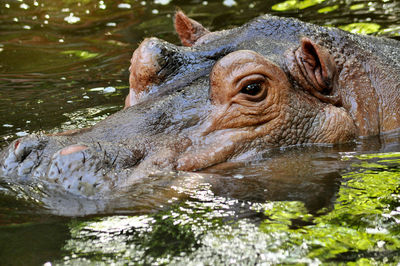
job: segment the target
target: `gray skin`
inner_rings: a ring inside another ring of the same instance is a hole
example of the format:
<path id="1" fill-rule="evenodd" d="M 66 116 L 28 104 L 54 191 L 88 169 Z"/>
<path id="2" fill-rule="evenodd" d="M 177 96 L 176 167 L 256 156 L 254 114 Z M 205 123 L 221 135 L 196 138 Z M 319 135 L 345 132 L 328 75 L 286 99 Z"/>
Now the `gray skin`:
<path id="1" fill-rule="evenodd" d="M 133 58 L 131 73 L 131 91 L 126 102 L 126 108 L 112 115 L 91 128 L 57 135 L 32 135 L 16 140 L 0 153 L 0 176 L 18 182 L 36 180 L 52 183 L 69 192 L 87 197 L 96 197 L 112 191 L 128 190 L 143 179 L 159 171 L 193 171 L 206 168 L 222 162 L 246 160 L 272 147 L 316 143 L 340 143 L 352 141 L 358 137 L 374 135 L 398 129 L 400 125 L 400 44 L 394 40 L 352 34 L 333 28 L 325 28 L 291 19 L 268 16 L 262 16 L 240 27 L 224 31 L 210 33 L 199 24 L 178 13 L 175 24 L 184 45 L 191 47 L 177 46 L 155 38 L 146 39 L 137 50 L 140 57 L 146 58 L 146 63 Z M 261 68 L 256 84 L 264 86 L 265 93 L 255 99 L 244 90 L 251 82 L 232 92 L 228 84 L 247 71 L 253 71 L 256 67 L 241 67 L 254 59 Z M 140 73 L 134 77 L 135 71 Z"/>

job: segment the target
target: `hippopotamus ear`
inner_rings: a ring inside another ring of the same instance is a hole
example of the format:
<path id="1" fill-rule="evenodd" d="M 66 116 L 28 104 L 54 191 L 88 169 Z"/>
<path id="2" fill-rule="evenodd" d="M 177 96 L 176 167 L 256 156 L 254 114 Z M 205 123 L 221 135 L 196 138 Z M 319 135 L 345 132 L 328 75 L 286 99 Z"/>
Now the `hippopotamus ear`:
<path id="1" fill-rule="evenodd" d="M 321 100 L 327 102 L 334 104 L 337 104 L 339 100 L 337 95 L 333 95 L 335 92 L 337 71 L 335 61 L 333 57 L 327 49 L 315 43 L 311 40 L 305 37 L 301 39 L 299 48 L 294 52 L 295 62 L 291 65 L 290 70 L 302 87 Z"/>
<path id="2" fill-rule="evenodd" d="M 206 28 L 199 23 L 194 20 L 193 20 L 188 17 L 181 11 L 177 11 L 175 15 L 175 19 L 174 23 L 176 31 L 179 36 L 181 41 L 184 46 L 193 46 L 198 39 L 207 34 L 211 32 L 206 29 Z"/>

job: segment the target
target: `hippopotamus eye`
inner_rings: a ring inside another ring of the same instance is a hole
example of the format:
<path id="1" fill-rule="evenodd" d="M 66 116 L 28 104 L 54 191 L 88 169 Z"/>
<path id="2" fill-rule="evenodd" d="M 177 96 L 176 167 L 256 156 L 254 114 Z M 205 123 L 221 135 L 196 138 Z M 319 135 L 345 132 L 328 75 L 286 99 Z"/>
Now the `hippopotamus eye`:
<path id="1" fill-rule="evenodd" d="M 253 84 L 249 84 L 243 87 L 240 92 L 241 93 L 247 94 L 251 96 L 254 96 L 260 93 L 262 89 L 261 84 L 257 83 L 251 83 Z"/>
<path id="2" fill-rule="evenodd" d="M 266 97 L 267 93 L 267 79 L 265 76 L 258 74 L 254 74 L 245 77 L 241 79 L 238 83 L 238 87 L 237 87 L 240 94 L 247 100 L 257 102 L 257 101 L 261 101 Z"/>

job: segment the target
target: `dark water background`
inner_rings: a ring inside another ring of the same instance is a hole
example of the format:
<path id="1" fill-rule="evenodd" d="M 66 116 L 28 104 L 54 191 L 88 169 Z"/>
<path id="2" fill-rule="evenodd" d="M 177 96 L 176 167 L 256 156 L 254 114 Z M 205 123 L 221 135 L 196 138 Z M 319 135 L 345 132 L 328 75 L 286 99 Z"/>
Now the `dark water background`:
<path id="1" fill-rule="evenodd" d="M 147 186 L 113 202 L 88 202 L 59 195 L 51 195 L 42 184 L 34 184 L 28 189 L 4 183 L 0 189 L 0 265 L 28 265 L 76 263 L 161 264 L 183 264 L 203 262 L 207 264 L 307 263 L 336 262 L 396 263 L 400 262 L 400 221 L 400 134 L 395 132 L 384 136 L 365 139 L 346 145 L 331 147 L 324 146 L 298 147 L 271 151 L 260 161 L 223 165 L 198 174 L 172 173 L 168 176 L 153 177 Z M 172 18 L 177 7 L 213 31 L 240 25 L 261 14 L 267 13 L 298 18 L 321 25 L 341 27 L 349 31 L 398 38 L 400 34 L 400 3 L 393 0 L 377 1 L 326 1 L 322 0 L 290 1 L 191 1 L 157 0 L 152 1 L 44 0 L 0 0 L 0 148 L 18 136 L 42 131 L 53 132 L 88 126 L 121 109 L 128 90 L 128 67 L 132 52 L 145 37 L 155 36 L 178 45 L 179 41 L 173 29 Z M 55 209 L 67 211 L 71 209 L 108 214 L 79 218 L 67 218 L 51 214 Z M 43 200 L 46 196 L 58 203 Z"/>

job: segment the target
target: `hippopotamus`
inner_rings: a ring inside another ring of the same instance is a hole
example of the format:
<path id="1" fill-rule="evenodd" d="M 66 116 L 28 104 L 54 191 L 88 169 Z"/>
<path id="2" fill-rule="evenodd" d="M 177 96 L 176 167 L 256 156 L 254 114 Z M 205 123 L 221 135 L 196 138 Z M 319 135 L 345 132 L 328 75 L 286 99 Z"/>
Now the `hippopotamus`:
<path id="1" fill-rule="evenodd" d="M 17 139 L 0 153 L 0 176 L 9 180 L 31 181 L 38 180 L 53 184 L 71 193 L 88 197 L 94 197 L 108 191 L 122 190 L 133 186 L 143 178 L 159 171 L 197 171 L 225 162 L 245 161 L 276 147 L 310 144 L 334 144 L 351 142 L 361 137 L 377 135 L 400 128 L 400 45 L 396 40 L 352 34 L 339 29 L 317 26 L 294 19 L 263 15 L 237 28 L 212 32 L 180 11 L 174 17 L 175 28 L 183 46 L 175 45 L 153 37 L 144 39 L 132 55 L 129 78 L 130 90 L 125 102 L 125 108 L 90 128 L 50 135 L 36 134 Z"/>

